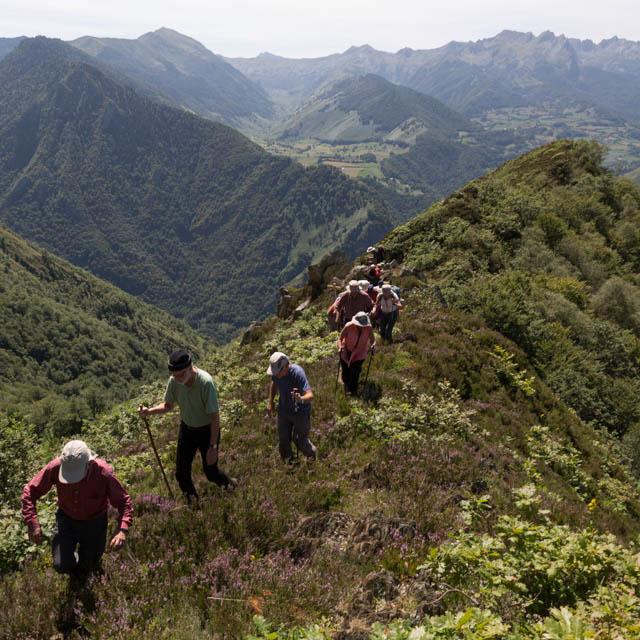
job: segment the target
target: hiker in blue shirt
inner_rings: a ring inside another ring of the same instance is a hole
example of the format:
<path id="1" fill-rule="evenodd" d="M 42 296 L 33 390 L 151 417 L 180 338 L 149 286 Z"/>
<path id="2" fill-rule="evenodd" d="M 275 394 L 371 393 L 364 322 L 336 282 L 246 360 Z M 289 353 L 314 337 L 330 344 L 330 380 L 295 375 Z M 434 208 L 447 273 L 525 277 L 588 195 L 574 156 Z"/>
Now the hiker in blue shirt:
<path id="1" fill-rule="evenodd" d="M 279 396 L 278 411 L 278 422 L 279 452 L 284 462 L 292 463 L 294 459 L 291 443 L 292 438 L 298 450 L 311 460 L 315 460 L 317 449 L 309 439 L 311 408 L 311 401 L 314 395 L 303 368 L 289 361 L 288 357 L 284 353 L 276 352 L 271 355 L 267 375 L 271 376 L 267 409 L 270 417 L 274 416 L 274 400 L 277 392 Z"/>

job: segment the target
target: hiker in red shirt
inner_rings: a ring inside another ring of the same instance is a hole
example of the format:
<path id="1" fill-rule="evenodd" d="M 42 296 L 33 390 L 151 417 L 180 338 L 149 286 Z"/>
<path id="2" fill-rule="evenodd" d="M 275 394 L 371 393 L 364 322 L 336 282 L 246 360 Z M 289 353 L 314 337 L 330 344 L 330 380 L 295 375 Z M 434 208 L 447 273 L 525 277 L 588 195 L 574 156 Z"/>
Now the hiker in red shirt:
<path id="1" fill-rule="evenodd" d="M 358 281 L 350 280 L 348 287 L 348 292 L 340 297 L 335 304 L 336 321 L 340 329 L 355 316 L 359 312 L 363 311 L 367 313 L 371 311 L 373 307 L 373 302 L 367 293 L 363 292 L 360 287 Z"/>
<path id="2" fill-rule="evenodd" d="M 375 351 L 375 339 L 369 316 L 364 312 L 359 312 L 353 318 L 343 329 L 338 340 L 338 345 L 342 374 L 342 379 L 346 394 L 357 395 L 359 379 L 363 363 L 369 351 Z"/>
<path id="3" fill-rule="evenodd" d="M 132 523 L 133 510 L 130 496 L 114 475 L 111 466 L 97 457 L 82 440 L 72 440 L 65 445 L 60 456 L 46 465 L 24 487 L 22 497 L 22 512 L 32 543 L 41 544 L 42 534 L 36 511 L 36 502 L 55 485 L 57 491 L 58 505 L 56 516 L 56 529 L 52 542 L 54 568 L 60 573 L 67 573 L 76 578 L 83 578 L 98 567 L 106 546 L 107 526 L 107 511 L 109 504 L 118 510 L 118 530 L 110 542 L 110 548 L 117 549 L 124 544 L 128 530 Z"/>

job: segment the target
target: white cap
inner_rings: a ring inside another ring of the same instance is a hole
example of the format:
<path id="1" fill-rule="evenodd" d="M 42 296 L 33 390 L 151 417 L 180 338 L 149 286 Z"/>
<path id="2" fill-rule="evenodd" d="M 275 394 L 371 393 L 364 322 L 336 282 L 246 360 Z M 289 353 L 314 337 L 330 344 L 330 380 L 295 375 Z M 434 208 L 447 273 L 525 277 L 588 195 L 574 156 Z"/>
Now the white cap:
<path id="1" fill-rule="evenodd" d="M 374 246 L 369 246 L 367 250 L 367 253 L 372 253 L 376 250 Z"/>
<path id="2" fill-rule="evenodd" d="M 368 314 L 364 311 L 360 311 L 353 316 L 352 322 L 356 323 L 362 326 L 370 326 L 370 319 Z"/>
<path id="3" fill-rule="evenodd" d="M 270 357 L 269 362 L 269 366 L 267 370 L 267 375 L 274 376 L 281 372 L 284 367 L 290 362 L 287 355 L 281 352 L 274 352 Z"/>
<path id="4" fill-rule="evenodd" d="M 349 290 L 353 290 L 361 288 L 360 287 L 359 282 L 356 280 L 351 280 L 350 282 L 349 280 L 348 286 Z"/>
<path id="5" fill-rule="evenodd" d="M 59 481 L 64 484 L 73 484 L 79 482 L 85 477 L 89 461 L 95 459 L 96 455 L 90 450 L 86 443 L 80 440 L 72 440 L 65 445 L 60 456 L 61 460 L 61 464 L 59 472 Z"/>
<path id="6" fill-rule="evenodd" d="M 364 291 L 368 290 L 370 283 L 368 280 L 364 279 L 358 282 L 360 288 Z"/>

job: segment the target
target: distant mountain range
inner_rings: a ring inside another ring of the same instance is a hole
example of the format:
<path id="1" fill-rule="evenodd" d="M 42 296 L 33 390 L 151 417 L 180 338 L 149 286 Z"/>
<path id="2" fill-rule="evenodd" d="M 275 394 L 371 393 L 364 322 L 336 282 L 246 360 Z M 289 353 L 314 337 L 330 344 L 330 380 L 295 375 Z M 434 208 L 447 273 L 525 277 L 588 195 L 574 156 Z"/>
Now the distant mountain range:
<path id="1" fill-rule="evenodd" d="M 308 264 L 334 248 L 355 255 L 393 226 L 396 219 L 371 188 L 354 182 L 329 167 L 304 168 L 287 158 L 272 156 L 231 128 L 149 100 L 104 73 L 87 54 L 60 41 L 38 38 L 24 41 L 0 62 L 0 219 L 12 229 L 126 290 L 183 318 L 202 331 L 221 339 L 273 309 L 275 289 L 306 270 Z"/>
<path id="2" fill-rule="evenodd" d="M 242 119 L 257 116 L 267 118 L 274 114 L 272 103 L 262 88 L 248 79 L 219 56 L 215 55 L 198 42 L 173 30 L 163 28 L 135 39 L 98 38 L 86 36 L 69 43 L 134 80 L 150 95 L 208 118 L 231 124 L 238 124 Z"/>
<path id="3" fill-rule="evenodd" d="M 530 33 L 503 31 L 495 37 L 468 43 L 452 42 L 440 48 L 429 50 L 402 49 L 396 53 L 378 51 L 367 45 L 351 48 L 343 53 L 314 59 L 292 59 L 266 54 L 251 59 L 229 58 L 230 62 L 249 78 L 258 82 L 274 96 L 285 94 L 292 101 L 298 101 L 325 84 L 347 76 L 375 73 L 392 82 L 406 86 L 435 97 L 454 109 L 469 115 L 476 115 L 490 109 L 521 106 L 551 99 L 574 99 L 599 107 L 604 113 L 624 115 L 637 120 L 640 116 L 632 101 L 640 94 L 640 44 L 615 38 L 597 43 L 572 39 L 546 32 L 537 37 Z M 613 88 L 618 89 L 619 95 L 609 95 Z"/>

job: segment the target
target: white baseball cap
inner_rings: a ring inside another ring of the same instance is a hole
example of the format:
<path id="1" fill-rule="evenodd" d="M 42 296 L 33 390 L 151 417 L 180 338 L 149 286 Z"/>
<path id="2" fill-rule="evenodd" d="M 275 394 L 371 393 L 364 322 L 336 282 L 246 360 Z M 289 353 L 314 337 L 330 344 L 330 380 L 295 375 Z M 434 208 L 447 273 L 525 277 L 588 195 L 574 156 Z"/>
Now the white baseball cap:
<path id="1" fill-rule="evenodd" d="M 269 366 L 267 370 L 267 375 L 276 375 L 281 372 L 284 367 L 290 362 L 287 355 L 281 352 L 274 352 L 270 357 L 269 362 Z"/>
<path id="2" fill-rule="evenodd" d="M 61 463 L 59 473 L 59 481 L 64 484 L 73 484 L 79 482 L 85 477 L 87 469 L 88 463 L 97 457 L 89 448 L 85 442 L 80 440 L 71 440 L 63 447 L 61 455 Z"/>

